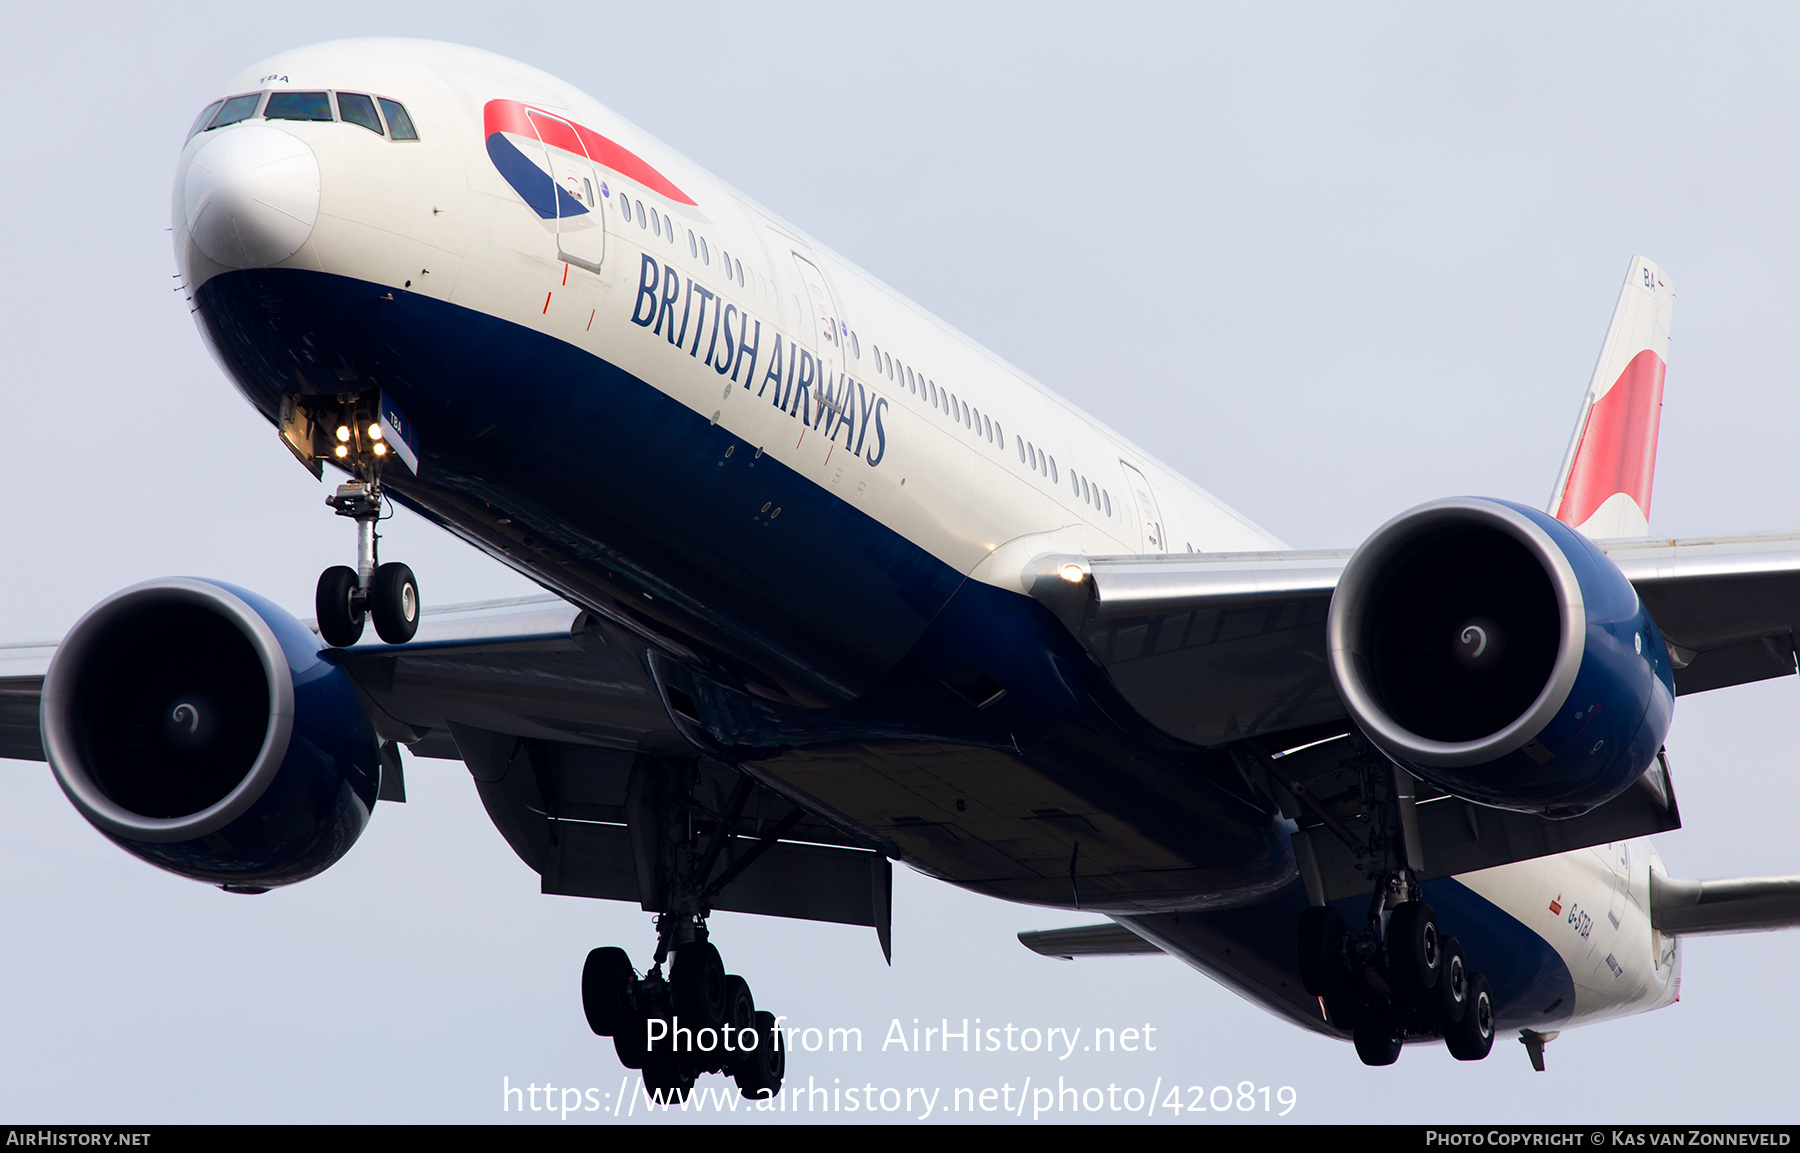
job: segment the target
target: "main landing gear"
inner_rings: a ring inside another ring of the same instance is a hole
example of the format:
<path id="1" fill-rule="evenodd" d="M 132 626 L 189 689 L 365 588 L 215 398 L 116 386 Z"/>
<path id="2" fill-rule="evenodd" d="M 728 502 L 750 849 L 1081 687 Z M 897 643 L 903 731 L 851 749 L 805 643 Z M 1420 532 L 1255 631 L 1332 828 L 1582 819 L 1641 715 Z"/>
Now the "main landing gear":
<path id="1" fill-rule="evenodd" d="M 420 601 L 416 579 L 409 567 L 401 563 L 379 563 L 377 523 L 382 519 L 383 498 L 380 486 L 380 463 L 386 454 L 378 423 L 358 422 L 354 415 L 337 428 L 341 462 L 354 465 L 359 476 L 340 485 L 326 502 L 341 516 L 353 519 L 357 525 L 358 567 L 332 566 L 319 575 L 314 606 L 320 634 L 329 645 L 345 648 L 360 639 L 366 618 L 372 618 L 378 636 L 390 645 L 411 641 L 419 625 Z M 371 451 L 349 460 L 351 446 L 360 445 L 367 439 Z"/>
<path id="2" fill-rule="evenodd" d="M 1320 999 L 1328 1021 L 1350 1031 L 1358 1057 L 1367 1065 L 1392 1065 L 1407 1039 L 1439 1037 L 1457 1060 L 1481 1060 L 1489 1054 L 1494 1039 L 1495 1013 L 1489 980 L 1471 967 L 1457 938 L 1444 934 L 1433 908 L 1424 901 L 1419 879 L 1424 860 L 1409 807 L 1413 795 L 1402 769 L 1371 750 L 1357 762 L 1368 842 L 1356 846 L 1374 884 L 1366 920 L 1360 931 L 1351 931 L 1335 907 L 1321 903 L 1303 911 L 1297 933 L 1299 969 L 1305 992 Z"/>
<path id="3" fill-rule="evenodd" d="M 707 940 L 704 924 L 667 914 L 659 918 L 659 943 L 651 969 L 639 978 L 624 950 L 612 946 L 590 951 L 582 973 L 582 1002 L 587 1021 L 595 1034 L 612 1037 L 617 1057 L 626 1068 L 641 1069 L 646 1091 L 664 1102 L 685 1100 L 701 1073 L 721 1073 L 733 1078 L 743 1098 L 757 1100 L 772 1098 L 780 1092 L 785 1069 L 785 1049 L 773 1014 L 756 1009 L 750 986 L 742 977 L 727 974 L 718 950 Z M 672 945 L 676 936 L 686 936 L 685 944 Z M 663 974 L 664 961 L 670 961 L 668 977 Z"/>
<path id="4" fill-rule="evenodd" d="M 625 798 L 641 880 L 650 879 L 649 907 L 658 911 L 656 949 L 649 970 L 640 977 L 620 948 L 596 948 L 588 954 L 582 977 L 582 1004 L 594 1033 L 611 1037 L 621 1064 L 642 1071 L 645 1089 L 665 1102 L 685 1100 L 700 1073 L 722 1073 L 734 1079 L 744 1099 L 769 1099 L 780 1093 L 787 1057 L 775 1016 L 758 1009 L 747 981 L 726 971 L 718 950 L 708 939 L 707 922 L 715 897 L 803 814 L 797 809 L 752 846 L 727 855 L 754 789 L 753 779 L 741 774 L 722 805 L 701 802 L 697 761 L 640 754 Z"/>
<path id="5" fill-rule="evenodd" d="M 1420 896 L 1417 886 L 1398 876 L 1376 892 L 1367 928 L 1360 934 L 1351 933 L 1335 907 L 1315 906 L 1303 912 L 1298 933 L 1302 982 L 1308 993 L 1322 999 L 1329 1020 L 1351 1030 L 1357 1055 L 1366 1065 L 1392 1065 L 1405 1039 L 1438 1035 L 1457 1060 L 1481 1060 L 1491 1051 L 1494 1035 L 1494 1013 L 1491 989 L 1485 975 L 1469 969 L 1458 939 L 1441 935 L 1434 911 Z"/>

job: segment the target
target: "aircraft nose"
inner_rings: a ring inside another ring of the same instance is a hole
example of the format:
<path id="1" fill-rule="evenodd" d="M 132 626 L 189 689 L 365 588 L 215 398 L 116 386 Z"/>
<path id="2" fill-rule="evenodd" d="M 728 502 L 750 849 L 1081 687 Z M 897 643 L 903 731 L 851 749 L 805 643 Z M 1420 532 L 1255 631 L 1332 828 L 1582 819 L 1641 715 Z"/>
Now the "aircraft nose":
<path id="1" fill-rule="evenodd" d="M 221 132 L 191 157 L 184 179 L 183 203 L 188 232 L 194 244 L 210 259 L 231 269 L 271 266 L 293 255 L 307 240 L 317 219 L 320 195 L 320 172 L 315 155 L 306 143 L 279 129 L 260 124 L 242 124 Z"/>

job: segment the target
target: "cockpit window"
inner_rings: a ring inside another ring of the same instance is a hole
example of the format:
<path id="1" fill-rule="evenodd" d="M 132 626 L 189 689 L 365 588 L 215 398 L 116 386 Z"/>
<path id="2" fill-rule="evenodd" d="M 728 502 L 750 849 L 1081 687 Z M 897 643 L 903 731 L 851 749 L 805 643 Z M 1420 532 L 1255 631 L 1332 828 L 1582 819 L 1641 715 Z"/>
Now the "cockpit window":
<path id="1" fill-rule="evenodd" d="M 190 139 L 206 127 L 214 115 L 220 108 L 224 102 L 220 100 L 209 104 L 197 117 L 193 123 L 186 138 Z"/>
<path id="2" fill-rule="evenodd" d="M 379 135 L 385 134 L 372 99 L 367 95 L 339 92 L 337 96 L 340 117 L 344 122 L 361 126 Z"/>
<path id="3" fill-rule="evenodd" d="M 264 115 L 269 119 L 304 121 L 330 121 L 334 119 L 328 93 L 322 92 L 276 92 L 271 95 Z"/>
<path id="4" fill-rule="evenodd" d="M 253 116 L 262 97 L 262 93 L 256 93 L 231 97 L 223 102 L 216 117 L 208 127 L 217 128 L 242 121 Z"/>
<path id="5" fill-rule="evenodd" d="M 397 102 L 383 98 L 379 102 L 387 121 L 391 137 L 397 141 L 415 141 L 419 139 L 412 122 L 403 106 Z"/>

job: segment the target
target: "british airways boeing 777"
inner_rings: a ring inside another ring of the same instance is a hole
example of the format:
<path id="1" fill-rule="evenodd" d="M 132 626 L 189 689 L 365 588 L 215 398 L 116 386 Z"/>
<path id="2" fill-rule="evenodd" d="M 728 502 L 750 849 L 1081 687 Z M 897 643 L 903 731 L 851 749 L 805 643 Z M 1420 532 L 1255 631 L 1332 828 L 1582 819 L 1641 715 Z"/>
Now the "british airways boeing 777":
<path id="1" fill-rule="evenodd" d="M 203 335 L 234 385 L 357 530 L 355 562 L 323 571 L 310 624 L 248 590 L 185 577 L 138 584 L 99 603 L 35 666 L 3 678 L 0 755 L 45 759 L 81 814 L 125 850 L 176 874 L 246 894 L 312 878 L 348 853 L 380 800 L 404 800 L 399 751 L 465 762 L 491 820 L 550 893 L 638 902 L 656 921 L 639 950 L 595 948 L 580 982 L 586 1020 L 651 1087 L 682 1095 L 702 1073 L 728 1073 L 747 1097 L 777 1092 L 785 1070 L 773 1016 L 726 967 L 708 916 L 725 909 L 873 927 L 887 949 L 892 861 L 1004 900 L 1091 911 L 1104 923 L 1022 936 L 1049 957 L 1165 951 L 1302 1027 L 1350 1040 L 1365 1063 L 1390 1064 L 1409 1041 L 1480 1060 L 1501 1031 L 1521 1036 L 1536 1063 L 1560 1029 L 1658 1008 L 1678 995 L 1681 936 L 1800 924 L 1800 878 L 1676 881 L 1643 838 L 1680 826 L 1665 740 L 1676 696 L 1795 673 L 1800 537 L 1654 541 L 1646 537 L 1674 287 L 1654 262 L 1633 258 L 1549 503 L 1453 496 L 1400 513 L 1353 550 L 1296 552 L 1096 421 L 567 84 L 472 48 L 384 39 L 286 52 L 236 77 L 193 121 L 172 192 L 176 259 Z M 394 505 L 410 508 L 544 586 L 541 599 L 426 609 L 413 571 L 379 555 L 378 521 Z"/>

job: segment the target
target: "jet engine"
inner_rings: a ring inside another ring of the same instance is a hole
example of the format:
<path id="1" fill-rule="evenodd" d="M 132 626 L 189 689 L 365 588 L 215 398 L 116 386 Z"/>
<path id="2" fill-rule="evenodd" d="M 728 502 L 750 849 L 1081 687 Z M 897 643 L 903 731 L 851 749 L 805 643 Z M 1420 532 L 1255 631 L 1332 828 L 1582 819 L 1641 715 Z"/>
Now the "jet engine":
<path id="1" fill-rule="evenodd" d="M 1662 636 L 1622 572 L 1586 537 L 1539 511 L 1505 501 L 1452 497 L 1416 507 L 1381 526 L 1351 557 L 1336 588 L 1328 617 L 1330 671 L 1348 711 L 1374 745 L 1419 777 L 1469 801 L 1556 817 L 1578 815 L 1615 797 L 1648 768 L 1662 744 L 1672 716 L 1673 668 Z"/>
<path id="2" fill-rule="evenodd" d="M 48 759 L 62 788 L 85 818 L 124 849 L 171 872 L 238 891 L 258 891 L 312 877 L 340 859 L 361 834 L 375 803 L 379 781 L 379 747 L 370 719 L 347 674 L 321 657 L 319 640 L 290 615 L 253 593 L 216 582 L 174 577 L 139 585 L 109 597 L 80 620 L 55 653 L 42 687 L 41 730 Z"/>

